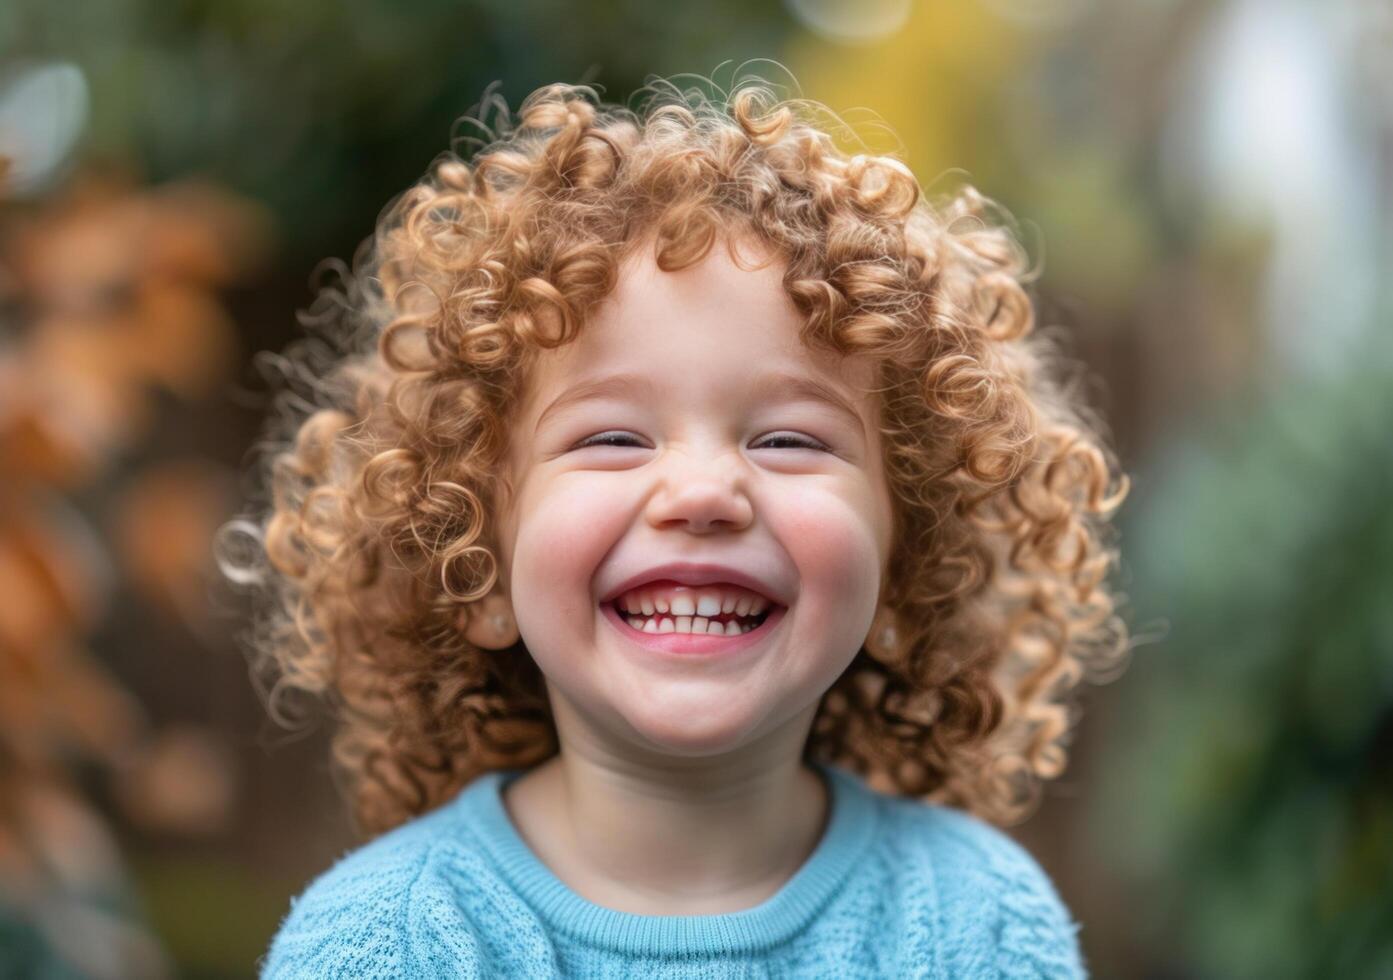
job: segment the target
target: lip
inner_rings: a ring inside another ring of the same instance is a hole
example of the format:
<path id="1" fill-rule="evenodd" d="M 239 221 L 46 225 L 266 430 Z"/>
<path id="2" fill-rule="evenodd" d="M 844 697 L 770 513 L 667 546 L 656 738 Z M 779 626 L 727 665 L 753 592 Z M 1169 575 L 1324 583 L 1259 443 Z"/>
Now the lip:
<path id="1" fill-rule="evenodd" d="M 602 603 L 612 602 L 626 592 L 653 582 L 670 581 L 689 586 L 700 586 L 714 584 L 731 584 L 753 591 L 773 603 L 786 607 L 790 605 L 789 599 L 769 584 L 752 575 L 731 567 L 712 563 L 682 562 L 672 562 L 654 567 L 631 576 L 600 599 Z"/>
<path id="2" fill-rule="evenodd" d="M 654 634 L 636 630 L 623 620 L 612 602 L 606 601 L 600 605 L 605 617 L 626 640 L 655 652 L 684 658 L 701 657 L 707 658 L 731 656 L 756 646 L 769 636 L 783 620 L 789 608 L 781 605 L 772 609 L 760 626 L 745 633 L 729 636 L 717 636 L 709 634 L 682 634 L 676 633 Z"/>

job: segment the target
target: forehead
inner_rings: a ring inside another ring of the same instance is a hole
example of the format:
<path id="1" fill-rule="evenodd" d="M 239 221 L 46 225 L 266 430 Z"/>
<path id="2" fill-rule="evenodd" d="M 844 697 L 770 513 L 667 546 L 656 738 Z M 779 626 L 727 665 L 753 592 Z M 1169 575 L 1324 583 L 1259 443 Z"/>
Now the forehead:
<path id="1" fill-rule="evenodd" d="M 734 257 L 729 254 L 725 238 L 718 241 L 700 262 L 670 273 L 657 267 L 651 244 L 642 245 L 621 263 L 615 288 L 569 345 L 537 354 L 520 420 L 530 432 L 554 406 L 584 394 L 649 393 L 662 397 L 723 404 L 756 390 L 768 394 L 839 396 L 864 419 L 872 418 L 869 390 L 874 380 L 874 365 L 868 357 L 848 358 L 804 345 L 799 336 L 803 320 L 783 286 L 786 260 L 748 238 L 733 239 Z M 615 376 L 629 376 L 629 384 L 605 383 Z"/>

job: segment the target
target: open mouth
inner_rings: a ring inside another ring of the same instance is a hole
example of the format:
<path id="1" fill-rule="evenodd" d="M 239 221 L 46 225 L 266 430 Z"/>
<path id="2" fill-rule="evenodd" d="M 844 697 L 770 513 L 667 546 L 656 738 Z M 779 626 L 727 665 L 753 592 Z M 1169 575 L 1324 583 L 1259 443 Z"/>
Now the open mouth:
<path id="1" fill-rule="evenodd" d="M 601 604 L 620 621 L 635 631 L 651 635 L 728 636 L 739 636 L 756 630 L 785 607 L 772 603 L 762 612 L 756 615 L 740 615 L 735 612 L 721 613 L 708 617 L 690 615 L 686 616 L 676 616 L 671 613 L 655 612 L 651 614 L 630 613 L 619 608 L 615 601 Z"/>

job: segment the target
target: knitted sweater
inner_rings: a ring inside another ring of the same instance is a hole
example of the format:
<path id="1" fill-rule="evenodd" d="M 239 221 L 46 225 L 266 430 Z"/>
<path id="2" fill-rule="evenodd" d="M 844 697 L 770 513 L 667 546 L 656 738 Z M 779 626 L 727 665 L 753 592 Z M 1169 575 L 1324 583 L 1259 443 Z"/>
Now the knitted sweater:
<path id="1" fill-rule="evenodd" d="M 333 977 L 612 977 L 685 978 L 778 977 L 1085 978 L 1075 924 L 1046 874 L 1024 848 L 994 826 L 961 810 L 877 792 L 846 770 L 818 763 L 831 789 L 831 811 L 823 836 L 801 868 L 768 901 L 727 915 L 655 916 L 617 911 L 588 901 L 570 889 L 537 858 L 511 822 L 500 789 L 523 770 L 494 771 L 478 777 L 445 805 L 412 820 L 343 856 L 294 899 L 261 965 L 263 980 Z"/>

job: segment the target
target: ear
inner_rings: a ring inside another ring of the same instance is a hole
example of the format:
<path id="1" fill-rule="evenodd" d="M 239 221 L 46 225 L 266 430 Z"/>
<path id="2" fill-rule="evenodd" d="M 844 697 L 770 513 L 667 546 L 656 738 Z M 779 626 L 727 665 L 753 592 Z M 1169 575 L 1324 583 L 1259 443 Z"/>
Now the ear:
<path id="1" fill-rule="evenodd" d="M 520 636 L 510 601 L 497 590 L 466 606 L 461 610 L 461 619 L 465 621 L 464 631 L 465 638 L 471 643 L 484 649 L 504 649 L 516 643 Z"/>

